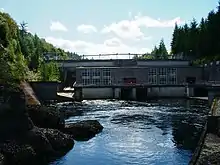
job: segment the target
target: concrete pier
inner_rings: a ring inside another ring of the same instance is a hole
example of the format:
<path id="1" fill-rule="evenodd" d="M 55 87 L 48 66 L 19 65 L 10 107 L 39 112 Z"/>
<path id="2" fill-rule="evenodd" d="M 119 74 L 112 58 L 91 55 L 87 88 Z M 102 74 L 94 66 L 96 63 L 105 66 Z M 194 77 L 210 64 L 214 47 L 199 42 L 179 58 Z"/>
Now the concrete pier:
<path id="1" fill-rule="evenodd" d="M 193 96 L 194 92 L 192 87 L 188 87 L 188 93 L 186 97 L 186 88 L 183 86 L 154 86 L 150 87 L 150 86 L 146 87 L 126 86 L 116 87 L 112 86 L 106 87 L 87 87 L 83 86 L 85 87 L 75 87 L 74 92 L 75 93 L 74 97 L 76 100 L 80 100 L 101 99 L 113 99 L 132 100 L 136 100 L 156 98 L 174 98 L 172 97 L 184 98 Z"/>

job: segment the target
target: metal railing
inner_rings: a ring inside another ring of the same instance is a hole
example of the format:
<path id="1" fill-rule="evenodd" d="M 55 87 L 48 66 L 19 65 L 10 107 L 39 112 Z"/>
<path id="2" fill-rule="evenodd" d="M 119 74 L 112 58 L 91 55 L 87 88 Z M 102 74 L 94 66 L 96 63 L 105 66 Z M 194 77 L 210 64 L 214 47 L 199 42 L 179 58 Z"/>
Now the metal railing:
<path id="1" fill-rule="evenodd" d="M 144 55 L 144 54 L 129 53 L 116 53 L 114 54 L 95 54 L 91 55 L 93 54 L 89 55 L 81 55 L 82 59 L 85 59 L 87 57 L 98 57 L 98 59 L 101 59 L 103 57 L 111 57 L 112 56 L 116 58 L 114 59 L 120 59 L 117 57 L 124 56 L 124 57 L 127 56 L 129 60 L 130 59 L 133 57 L 136 57 Z"/>
<path id="2" fill-rule="evenodd" d="M 73 84 L 73 88 L 75 85 L 75 87 L 79 86 L 92 87 L 94 86 L 99 87 L 103 87 L 110 86 L 108 87 L 115 86 L 123 86 L 127 87 L 134 86 L 184 86 L 186 87 L 195 85 L 196 87 L 196 85 L 201 86 L 213 86 L 213 82 L 207 82 L 202 81 L 198 82 L 194 84 L 186 83 L 186 82 L 175 84 L 158 84 L 142 83 L 119 83 L 103 84 L 89 84 L 75 83 Z M 220 85 L 220 81 L 218 84 L 217 83 L 216 81 L 214 85 L 216 85 Z"/>

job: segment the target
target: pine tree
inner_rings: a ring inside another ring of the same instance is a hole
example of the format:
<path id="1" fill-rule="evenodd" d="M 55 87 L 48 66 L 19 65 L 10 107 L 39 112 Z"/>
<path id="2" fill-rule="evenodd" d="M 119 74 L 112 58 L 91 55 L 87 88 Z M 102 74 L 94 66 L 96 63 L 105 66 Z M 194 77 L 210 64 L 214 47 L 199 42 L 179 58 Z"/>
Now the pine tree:
<path id="1" fill-rule="evenodd" d="M 158 53 L 160 57 L 159 59 L 168 59 L 168 53 L 166 47 L 164 43 L 164 41 L 162 38 L 159 44 Z"/>
<path id="2" fill-rule="evenodd" d="M 171 53 L 173 54 L 177 54 L 178 50 L 178 39 L 179 35 L 178 37 L 179 31 L 179 29 L 177 24 L 176 22 L 175 27 L 172 35 L 171 46 Z"/>
<path id="3" fill-rule="evenodd" d="M 199 31 L 197 27 L 198 24 L 197 23 L 195 19 L 194 18 L 190 24 L 188 40 L 189 39 L 188 43 L 189 41 L 188 49 L 187 47 L 188 51 L 189 56 L 193 57 L 194 59 L 198 57 L 198 39 Z"/>

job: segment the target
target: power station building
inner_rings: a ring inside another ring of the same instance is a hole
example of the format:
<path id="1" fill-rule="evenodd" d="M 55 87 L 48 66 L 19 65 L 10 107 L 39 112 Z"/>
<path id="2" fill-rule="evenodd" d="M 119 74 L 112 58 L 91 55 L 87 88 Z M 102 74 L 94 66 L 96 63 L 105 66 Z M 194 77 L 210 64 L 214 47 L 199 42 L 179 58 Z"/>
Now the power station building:
<path id="1" fill-rule="evenodd" d="M 194 83 L 203 81 L 205 78 L 205 72 L 203 72 L 204 68 L 199 66 L 197 67 L 191 66 L 189 61 L 177 60 L 167 60 L 161 61 L 147 60 L 149 61 L 143 60 L 144 61 L 138 60 L 139 61 L 133 60 L 135 61 L 129 63 L 124 60 L 121 62 L 113 61 L 109 61 L 110 66 L 105 65 L 100 62 L 100 64 L 96 66 L 86 66 L 76 67 L 76 86 L 101 86 L 99 87 L 105 86 L 133 84 L 140 85 L 172 85 L 183 84 L 189 82 Z"/>
<path id="2" fill-rule="evenodd" d="M 145 60 L 123 59 L 115 59 L 113 60 L 73 60 L 57 61 L 64 74 L 64 80 L 75 89 L 75 97 L 81 99 L 122 99 L 125 97 L 128 99 L 134 99 L 140 97 L 178 97 L 193 96 L 199 92 L 203 92 L 202 88 L 196 87 L 189 87 L 188 85 L 197 85 L 209 82 L 210 81 L 220 81 L 220 64 L 218 61 L 202 66 L 198 66 L 192 65 L 190 61 L 178 59 L 162 60 Z"/>

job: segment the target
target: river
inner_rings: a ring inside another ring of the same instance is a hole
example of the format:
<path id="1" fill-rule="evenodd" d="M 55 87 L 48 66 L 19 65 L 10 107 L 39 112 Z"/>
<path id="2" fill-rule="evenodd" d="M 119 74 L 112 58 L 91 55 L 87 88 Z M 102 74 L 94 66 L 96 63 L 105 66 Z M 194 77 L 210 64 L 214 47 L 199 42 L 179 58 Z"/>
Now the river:
<path id="1" fill-rule="evenodd" d="M 83 101 L 82 104 L 77 105 L 69 103 L 59 104 L 59 108 L 76 109 L 81 112 L 79 116 L 70 117 L 65 121 L 68 123 L 79 121 L 81 120 L 94 119 L 98 120 L 104 127 L 103 131 L 95 137 L 85 142 L 76 142 L 74 148 L 63 157 L 51 163 L 50 165 L 183 165 L 188 164 L 198 141 L 205 122 L 208 109 L 207 103 L 197 101 L 175 100 L 164 100 L 148 102 L 132 102 L 108 100 L 96 100 L 92 101 Z"/>

